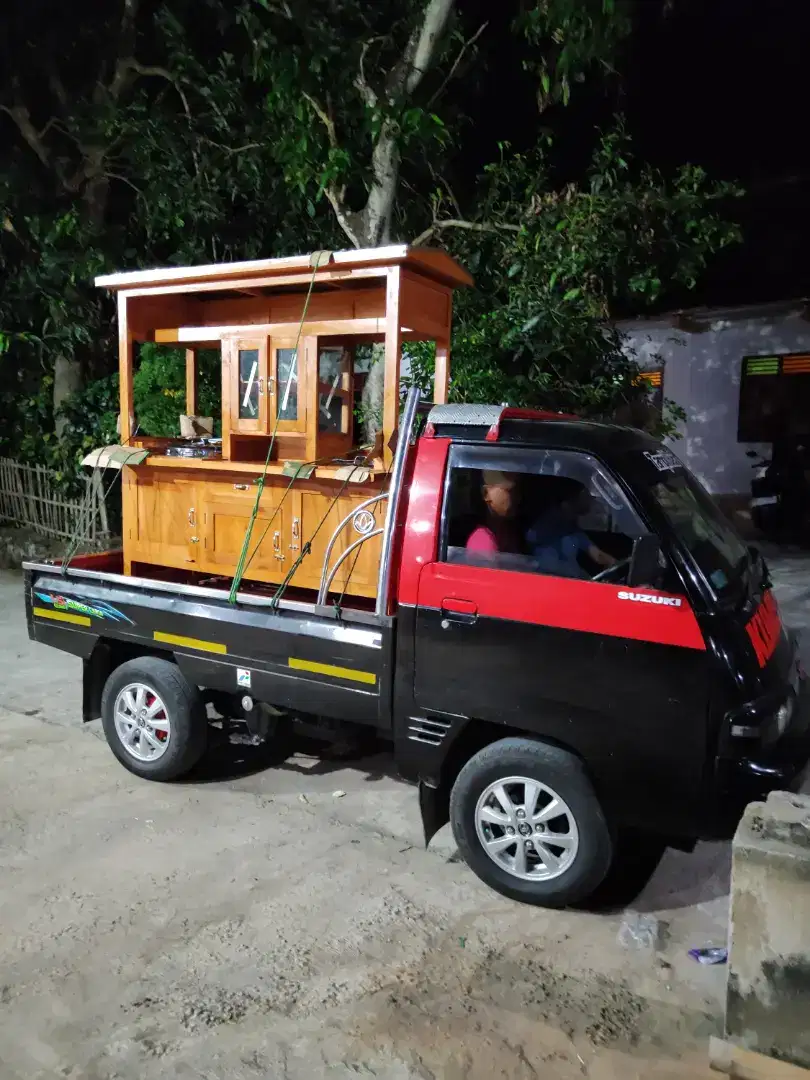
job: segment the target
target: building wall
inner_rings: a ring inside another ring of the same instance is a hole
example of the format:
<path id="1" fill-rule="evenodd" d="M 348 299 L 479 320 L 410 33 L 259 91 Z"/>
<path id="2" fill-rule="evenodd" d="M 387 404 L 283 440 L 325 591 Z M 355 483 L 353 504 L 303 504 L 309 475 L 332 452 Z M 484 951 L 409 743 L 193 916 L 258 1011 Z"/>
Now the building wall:
<path id="1" fill-rule="evenodd" d="M 696 329 L 675 329 L 671 315 L 666 319 L 620 324 L 628 339 L 628 348 L 634 350 L 641 367 L 652 368 L 664 363 L 664 397 L 678 403 L 687 412 L 687 420 L 680 427 L 681 438 L 673 441 L 673 448 L 715 495 L 744 495 L 750 491 L 751 461 L 744 456 L 749 449 L 770 451 L 769 445 L 736 442 L 742 360 L 743 356 L 810 351 L 810 323 L 801 317 L 800 309 L 786 310 L 752 309 L 730 313 L 701 313 L 688 320 Z"/>

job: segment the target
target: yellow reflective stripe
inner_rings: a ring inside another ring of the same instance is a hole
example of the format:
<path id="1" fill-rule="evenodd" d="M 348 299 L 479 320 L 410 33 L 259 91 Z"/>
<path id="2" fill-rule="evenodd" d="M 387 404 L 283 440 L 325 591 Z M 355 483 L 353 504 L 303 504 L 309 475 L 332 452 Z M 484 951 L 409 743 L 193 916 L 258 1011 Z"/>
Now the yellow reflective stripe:
<path id="1" fill-rule="evenodd" d="M 69 612 L 33 607 L 33 615 L 40 618 L 90 627 L 91 623 L 90 617 Z"/>
<path id="2" fill-rule="evenodd" d="M 289 657 L 288 664 L 291 668 L 368 684 L 375 684 L 378 679 L 375 673 L 334 665 L 326 664 Z"/>
<path id="3" fill-rule="evenodd" d="M 227 654 L 227 648 L 224 644 L 188 637 L 160 632 L 155 631 L 153 636 L 155 641 L 168 644 L 192 649 L 220 654 Z"/>

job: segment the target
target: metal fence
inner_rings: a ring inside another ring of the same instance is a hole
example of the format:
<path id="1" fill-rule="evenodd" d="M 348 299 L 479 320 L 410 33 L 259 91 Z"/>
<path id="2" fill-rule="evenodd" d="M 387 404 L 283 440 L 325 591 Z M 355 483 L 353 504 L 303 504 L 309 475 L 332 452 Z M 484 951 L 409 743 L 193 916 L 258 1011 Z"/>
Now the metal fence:
<path id="1" fill-rule="evenodd" d="M 103 488 L 98 471 L 85 481 L 86 487 L 83 495 L 76 498 L 65 497 L 59 490 L 54 474 L 45 467 L 22 464 L 13 460 L 0 458 L 0 520 L 19 526 L 28 528 L 42 535 L 67 540 L 77 540 L 84 544 L 94 545 L 108 538 L 109 528 Z"/>

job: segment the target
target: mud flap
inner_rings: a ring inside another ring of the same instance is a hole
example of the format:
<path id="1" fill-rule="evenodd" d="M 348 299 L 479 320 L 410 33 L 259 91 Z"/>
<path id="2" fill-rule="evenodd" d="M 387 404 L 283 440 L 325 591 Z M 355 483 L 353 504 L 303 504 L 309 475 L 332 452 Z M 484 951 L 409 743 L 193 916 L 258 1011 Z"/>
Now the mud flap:
<path id="1" fill-rule="evenodd" d="M 449 788 L 445 786 L 433 787 L 420 780 L 418 789 L 419 795 L 419 802 L 426 848 L 439 830 L 449 821 L 449 813 L 450 793 Z"/>
<path id="2" fill-rule="evenodd" d="M 89 659 L 83 659 L 83 673 L 82 716 L 85 723 L 98 719 L 101 715 L 101 699 L 105 683 L 112 670 L 111 650 L 105 642 L 98 642 L 95 647 Z"/>

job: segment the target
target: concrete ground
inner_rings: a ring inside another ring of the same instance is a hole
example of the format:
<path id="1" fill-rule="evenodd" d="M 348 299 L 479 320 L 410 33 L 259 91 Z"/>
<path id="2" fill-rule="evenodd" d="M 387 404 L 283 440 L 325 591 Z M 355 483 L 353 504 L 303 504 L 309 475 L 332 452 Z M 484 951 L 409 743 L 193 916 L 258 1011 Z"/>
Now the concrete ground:
<path id="1" fill-rule="evenodd" d="M 689 947 L 725 943 L 729 857 L 727 844 L 702 845 L 691 855 L 669 851 L 634 907 L 659 919 L 656 947 L 630 948 L 619 939 L 623 916 L 543 911 L 517 905 L 488 890 L 459 862 L 447 831 L 423 851 L 415 792 L 392 777 L 390 760 L 382 755 L 356 768 L 336 767 L 299 754 L 274 770 L 257 771 L 251 760 L 210 761 L 193 782 L 160 786 L 135 779 L 113 759 L 97 726 L 79 722 L 80 664 L 28 641 L 23 616 L 21 577 L 0 573 L 0 1023 L 0 1074 L 4 1080 L 192 1080 L 305 1080 L 374 1077 L 390 1080 L 526 1080 L 542 1076 L 600 1079 L 704 1077 L 708 1035 L 719 1031 L 725 970 L 698 965 L 686 955 Z M 778 565 L 779 591 L 789 621 L 810 620 L 810 563 L 783 558 Z"/>

